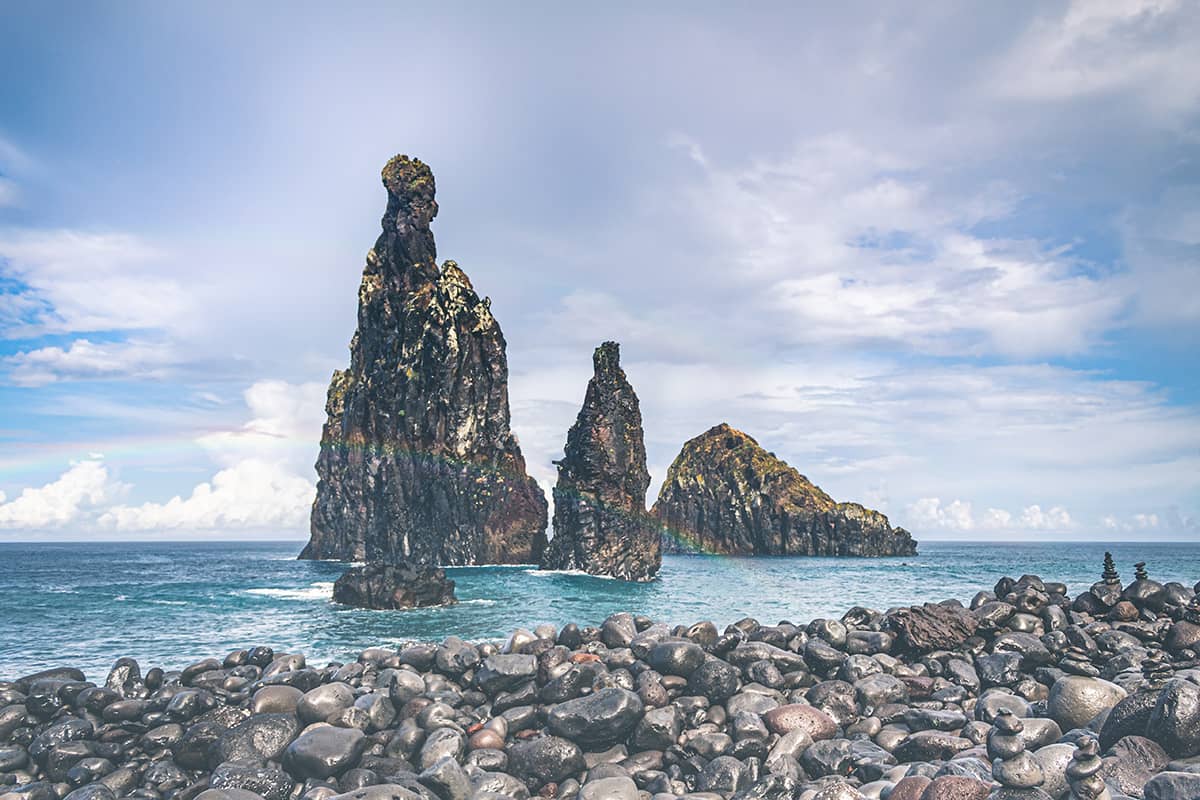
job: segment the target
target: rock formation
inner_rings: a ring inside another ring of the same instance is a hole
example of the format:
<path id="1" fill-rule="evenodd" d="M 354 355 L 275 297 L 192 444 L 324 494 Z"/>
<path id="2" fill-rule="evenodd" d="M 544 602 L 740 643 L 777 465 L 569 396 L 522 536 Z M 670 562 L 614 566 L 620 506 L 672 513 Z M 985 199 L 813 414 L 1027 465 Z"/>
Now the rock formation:
<path id="1" fill-rule="evenodd" d="M 328 393 L 320 454 L 316 465 L 319 481 L 311 518 L 311 539 L 300 558 L 396 562 L 404 560 L 451 565 L 538 562 L 545 543 L 547 500 L 527 473 L 520 448 L 510 429 L 505 341 L 487 298 L 479 298 L 466 274 L 451 260 L 438 267 L 430 224 L 438 211 L 433 174 L 421 161 L 398 155 L 386 164 L 381 175 L 388 194 L 382 233 L 367 257 L 359 292 L 358 327 L 352 340 L 350 368 L 334 372 Z"/>
<path id="2" fill-rule="evenodd" d="M 579 569 L 589 573 L 636 581 L 651 580 L 662 564 L 658 529 L 645 511 L 645 497 L 649 482 L 639 401 L 619 363 L 619 345 L 607 341 L 593 352 L 594 374 L 588 385 L 582 409 L 568 434 L 564 458 L 556 462 L 559 474 L 554 491 L 555 511 L 553 519 L 554 537 L 547 547 L 542 560 L 543 569 Z"/>
<path id="3" fill-rule="evenodd" d="M 454 581 L 447 579 L 443 569 L 426 565 L 386 564 L 376 562 L 351 569 L 338 578 L 333 588 L 333 600 L 341 604 L 372 609 L 398 609 L 455 604 Z"/>
<path id="4" fill-rule="evenodd" d="M 916 544 L 906 530 L 892 527 L 884 515 L 855 503 L 838 503 L 797 471 L 759 446 L 753 438 L 723 423 L 686 443 L 670 468 L 652 512 L 664 527 L 663 543 L 668 552 L 696 552 L 747 555 L 884 556 L 916 554 Z"/>

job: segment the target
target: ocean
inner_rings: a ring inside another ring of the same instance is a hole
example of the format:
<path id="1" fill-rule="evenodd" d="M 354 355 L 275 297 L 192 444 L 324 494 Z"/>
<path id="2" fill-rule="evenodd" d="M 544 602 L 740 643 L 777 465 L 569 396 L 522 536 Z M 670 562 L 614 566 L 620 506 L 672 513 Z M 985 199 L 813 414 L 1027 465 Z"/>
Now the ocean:
<path id="1" fill-rule="evenodd" d="M 710 619 L 723 626 L 749 615 L 765 623 L 839 616 L 855 605 L 880 608 L 953 598 L 965 601 L 1003 576 L 1030 573 L 1066 583 L 1074 594 L 1099 579 L 1103 551 L 1112 550 L 1124 580 L 1132 580 L 1133 562 L 1146 560 L 1151 578 L 1193 585 L 1200 577 L 1200 543 L 922 543 L 920 556 L 872 559 L 781 557 L 666 556 L 659 581 L 635 585 L 575 574 L 539 572 L 531 567 L 449 568 L 461 604 L 452 607 L 403 611 L 368 611 L 341 607 L 330 602 L 332 586 L 346 564 L 295 560 L 302 543 L 169 542 L 163 543 L 0 543 L 0 681 L 54 666 L 78 666 L 93 680 L 102 680 L 117 657 L 134 656 L 144 667 L 180 668 L 196 660 L 259 644 L 307 655 L 310 665 L 352 659 L 364 647 L 457 636 L 476 641 L 503 639 L 515 628 L 550 623 L 598 624 L 612 612 L 630 611 L 679 625 Z"/>

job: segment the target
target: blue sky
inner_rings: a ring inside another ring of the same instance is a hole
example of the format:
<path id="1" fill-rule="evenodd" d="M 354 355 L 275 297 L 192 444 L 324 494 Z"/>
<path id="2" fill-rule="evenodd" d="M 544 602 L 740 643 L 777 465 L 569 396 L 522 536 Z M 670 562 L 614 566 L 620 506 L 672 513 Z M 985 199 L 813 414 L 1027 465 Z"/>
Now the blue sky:
<path id="1" fill-rule="evenodd" d="M 360 271 L 384 205 L 378 170 L 397 151 L 424 158 L 437 174 L 439 255 L 457 260 L 492 303 L 509 342 L 513 423 L 534 475 L 548 488 L 600 340 L 617 339 L 643 406 L 653 491 L 682 442 L 722 420 L 745 430 L 834 495 L 875 505 L 922 538 L 1200 538 L 1200 87 L 1193 62 L 1200 10 L 1185 2 L 1140 0 L 1118 3 L 917 4 L 913 7 L 680 4 L 571 9 L 555 4 L 484 5 L 149 3 L 7 3 L 0 24 L 0 538 L 304 536 L 326 380 L 346 361 Z"/>

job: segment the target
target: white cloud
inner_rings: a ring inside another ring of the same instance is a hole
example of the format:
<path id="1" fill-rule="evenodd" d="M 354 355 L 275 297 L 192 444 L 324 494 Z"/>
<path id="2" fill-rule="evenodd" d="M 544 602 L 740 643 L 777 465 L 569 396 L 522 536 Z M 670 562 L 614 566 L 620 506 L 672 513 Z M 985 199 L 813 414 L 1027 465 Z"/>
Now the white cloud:
<path id="1" fill-rule="evenodd" d="M 1071 528 L 1073 524 L 1070 514 L 1063 508 L 1058 506 L 1052 507 L 1044 511 L 1037 503 L 1024 508 L 1018 521 L 1019 526 L 1024 529 L 1031 530 L 1059 531 Z"/>
<path id="2" fill-rule="evenodd" d="M 238 429 L 204 435 L 196 440 L 220 465 L 231 466 L 248 459 L 268 459 L 286 464 L 294 471 L 310 474 L 317 452 L 321 429 L 325 419 L 324 406 L 326 387 L 316 382 L 294 384 L 278 380 L 263 380 L 252 384 L 243 394 L 243 399 L 251 414 L 251 420 Z"/>
<path id="3" fill-rule="evenodd" d="M 959 531 L 969 531 L 975 527 L 971 504 L 956 499 L 945 505 L 938 497 L 927 497 L 919 499 L 908 508 L 909 515 L 913 525 L 923 529 L 933 527 Z"/>
<path id="4" fill-rule="evenodd" d="M 69 524 L 79 522 L 90 512 L 118 494 L 120 487 L 111 481 L 107 467 L 97 457 L 73 462 L 59 478 L 38 488 L 27 488 L 11 501 L 4 503 L 4 494 L 0 494 L 0 528 L 24 530 L 55 528 L 60 529 Z"/>
<path id="5" fill-rule="evenodd" d="M 15 500 L 5 503 L 0 493 L 0 528 L 32 531 L 59 530 L 70 524 L 69 533 L 82 531 L 139 532 L 162 531 L 240 531 L 298 532 L 305 526 L 316 490 L 311 475 L 319 438 L 323 392 L 317 384 L 292 385 L 282 381 L 268 380 L 254 383 L 243 394 L 252 419 L 238 429 L 204 435 L 196 440 L 222 468 L 190 491 L 163 502 L 150 501 L 137 504 L 118 502 L 134 488 L 111 481 L 109 467 L 98 454 L 72 464 L 60 478 L 42 487 L 25 489 Z"/>
<path id="6" fill-rule="evenodd" d="M 117 233 L 97 234 L 66 230 L 52 231 L 8 231 L 0 231 L 0 274 L 27 286 L 26 292 L 0 295 L 0 318 L 10 326 L 5 335 L 26 337 L 49 333 L 178 328 L 185 326 L 193 306 L 188 294 L 164 266 L 164 254 L 139 237 Z"/>
<path id="7" fill-rule="evenodd" d="M 10 369 L 9 378 L 16 386 L 35 387 L 66 380 L 109 379 L 120 378 L 128 379 L 164 378 L 173 359 L 172 349 L 165 344 L 143 341 L 108 342 L 94 343 L 85 338 L 73 340 L 67 349 L 52 346 L 19 353 L 4 359 Z"/>
<path id="8" fill-rule="evenodd" d="M 145 503 L 139 506 L 117 505 L 103 512 L 99 518 L 99 526 L 120 531 L 200 531 L 250 529 L 299 529 L 306 524 L 315 492 L 313 483 L 288 471 L 278 463 L 250 458 L 216 473 L 210 481 L 197 485 L 188 497 L 177 496 L 164 503 Z"/>
<path id="9" fill-rule="evenodd" d="M 1073 527 L 1071 517 L 1065 509 L 1057 506 L 1044 511 L 1036 504 L 1025 507 L 1015 522 L 1012 514 L 1004 509 L 990 508 L 977 521 L 970 502 L 956 499 L 946 504 L 938 497 L 923 497 L 907 507 L 907 522 L 915 531 L 935 529 L 966 533 L 977 529 L 1002 532 L 1065 531 Z"/>
<path id="10" fill-rule="evenodd" d="M 731 167 L 704 167 L 702 181 L 685 194 L 709 235 L 715 237 L 739 268 L 724 278 L 746 295 L 739 313 L 758 322 L 760 335 L 769 329 L 776 339 L 800 344 L 849 345 L 881 341 L 927 354 L 1034 356 L 1084 353 L 1099 341 L 1131 303 L 1130 286 L 1086 272 L 1069 250 L 1036 241 L 979 236 L 971 228 L 982 220 L 1005 217 L 1014 209 L 1009 191 L 989 187 L 982 191 L 936 184 L 936 168 L 838 135 L 802 142 L 790 157 Z"/>
<path id="11" fill-rule="evenodd" d="M 995 87 L 1003 94 L 1042 101 L 1057 101 L 1095 94 L 1127 91 L 1139 101 L 1161 111 L 1185 111 L 1193 108 L 1200 93 L 1194 74 L 1194 44 L 1200 29 L 1194 4 L 1173 0 L 1073 0 L 1062 13 L 1035 20 L 996 71 Z"/>

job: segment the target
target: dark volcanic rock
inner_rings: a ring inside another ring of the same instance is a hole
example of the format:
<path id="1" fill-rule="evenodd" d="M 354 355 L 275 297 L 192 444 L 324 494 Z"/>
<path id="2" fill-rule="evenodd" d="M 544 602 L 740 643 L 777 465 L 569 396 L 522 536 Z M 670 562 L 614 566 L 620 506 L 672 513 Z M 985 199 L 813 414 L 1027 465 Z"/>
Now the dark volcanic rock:
<path id="1" fill-rule="evenodd" d="M 696 550 L 724 554 L 864 556 L 914 555 L 917 547 L 907 530 L 892 527 L 884 515 L 855 503 L 838 503 L 797 471 L 759 446 L 754 439 L 724 423 L 685 443 L 670 468 L 652 512 L 665 527 L 663 543 L 668 552 Z"/>
<path id="2" fill-rule="evenodd" d="M 346 605 L 375 609 L 400 609 L 453 604 L 457 602 L 454 593 L 455 582 L 446 578 L 444 569 L 418 565 L 373 563 L 364 566 L 351 568 L 336 580 L 333 591 L 333 601 Z"/>
<path id="3" fill-rule="evenodd" d="M 311 538 L 301 558 L 393 562 L 408 560 L 446 565 L 538 562 L 545 543 L 547 506 L 544 495 L 527 473 L 519 446 L 510 428 L 505 341 L 487 298 L 479 298 L 465 273 L 449 260 L 439 268 L 430 224 L 438 211 L 433 174 L 421 161 L 398 155 L 384 167 L 382 175 L 388 196 L 382 234 L 368 255 L 359 292 L 358 328 L 352 340 L 350 368 L 333 374 L 326 403 L 327 414 L 317 466 L 319 481 L 311 519 Z"/>
<path id="4" fill-rule="evenodd" d="M 925 604 L 924 606 L 899 609 L 889 614 L 887 620 L 889 627 L 896 632 L 899 643 L 902 649 L 918 653 L 926 653 L 934 650 L 959 648 L 975 632 L 978 625 L 978 619 L 962 606 L 954 604 Z"/>
<path id="5" fill-rule="evenodd" d="M 554 491 L 555 511 L 553 519 L 554 537 L 545 550 L 541 564 L 543 569 L 576 569 L 626 580 L 643 581 L 653 578 L 662 563 L 658 529 L 645 510 L 645 497 L 650 478 L 647 468 L 641 415 L 638 400 L 619 363 L 619 345 L 607 341 L 593 352 L 594 374 L 588 384 L 583 406 L 568 434 L 564 458 L 558 462 L 558 479 Z"/>

